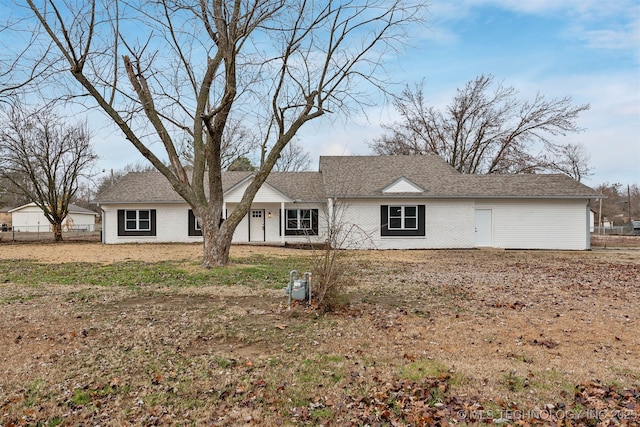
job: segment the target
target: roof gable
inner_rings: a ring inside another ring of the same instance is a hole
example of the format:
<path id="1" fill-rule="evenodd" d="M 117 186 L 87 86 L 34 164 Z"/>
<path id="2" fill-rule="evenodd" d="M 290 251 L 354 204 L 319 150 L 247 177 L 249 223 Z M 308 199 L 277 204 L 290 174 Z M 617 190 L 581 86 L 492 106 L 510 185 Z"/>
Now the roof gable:
<path id="1" fill-rule="evenodd" d="M 14 213 L 22 211 L 29 210 L 34 211 L 41 210 L 34 201 L 29 203 L 25 204 L 14 208 L 9 210 L 8 213 Z"/>
<path id="2" fill-rule="evenodd" d="M 396 180 L 386 187 L 382 189 L 382 194 L 393 193 L 423 193 L 424 189 L 412 182 L 408 179 L 403 176 Z"/>
<path id="3" fill-rule="evenodd" d="M 34 202 L 30 202 L 30 203 L 8 210 L 7 213 L 16 213 L 21 211 L 42 212 L 42 209 Z M 97 216 L 98 214 L 93 211 L 79 206 L 74 204 L 68 204 L 68 213 L 73 214 L 89 214 Z"/>
<path id="4" fill-rule="evenodd" d="M 254 198 L 254 202 L 290 202 L 294 200 L 287 196 L 268 182 L 265 182 L 258 190 Z M 224 192 L 224 201 L 233 203 L 240 202 L 245 191 L 249 185 L 252 178 L 255 174 L 251 174 L 240 181 Z"/>
<path id="5" fill-rule="evenodd" d="M 25 205 L 19 206 L 15 208 L 7 210 L 7 213 L 15 213 L 21 211 L 43 212 L 42 211 L 36 202 L 30 202 Z M 70 203 L 67 206 L 68 213 L 77 214 L 98 215 L 98 213 L 80 206 Z"/>
<path id="6" fill-rule="evenodd" d="M 389 191 L 385 194 L 385 189 L 393 188 L 393 184 L 398 182 L 400 188 L 410 182 L 410 193 L 416 193 L 416 187 L 425 195 L 439 187 L 444 191 L 451 180 L 460 175 L 457 171 L 438 156 L 428 155 L 404 155 L 396 156 L 386 155 L 384 156 L 324 156 L 320 158 L 320 170 L 323 174 L 328 196 L 333 197 L 369 197 L 391 195 Z"/>

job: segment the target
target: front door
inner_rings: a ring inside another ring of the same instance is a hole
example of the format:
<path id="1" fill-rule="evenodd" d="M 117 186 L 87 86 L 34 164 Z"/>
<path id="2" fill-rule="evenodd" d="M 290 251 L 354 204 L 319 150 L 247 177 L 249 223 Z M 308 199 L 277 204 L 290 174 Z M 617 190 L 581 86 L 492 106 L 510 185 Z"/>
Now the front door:
<path id="1" fill-rule="evenodd" d="M 475 212 L 475 247 L 490 247 L 493 245 L 492 240 L 492 211 L 489 209 L 477 209 Z"/>
<path id="2" fill-rule="evenodd" d="M 250 210 L 249 227 L 249 241 L 255 241 L 265 242 L 265 225 L 264 210 Z"/>

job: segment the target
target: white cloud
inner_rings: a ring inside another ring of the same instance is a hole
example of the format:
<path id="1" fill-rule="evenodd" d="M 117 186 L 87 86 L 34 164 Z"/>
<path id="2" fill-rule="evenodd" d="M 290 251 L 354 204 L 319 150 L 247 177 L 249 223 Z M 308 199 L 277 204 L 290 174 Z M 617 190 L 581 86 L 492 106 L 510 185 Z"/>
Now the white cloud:
<path id="1" fill-rule="evenodd" d="M 442 5 L 440 0 L 434 0 L 433 7 L 439 10 L 443 10 L 458 11 L 458 14 L 463 14 L 470 9 L 476 7 L 491 6 L 501 8 L 505 10 L 521 13 L 541 15 L 549 15 L 563 12 L 581 19 L 587 19 L 609 15 L 617 15 L 623 13 L 629 16 L 633 16 L 633 9 L 637 10 L 637 1 L 633 0 L 618 0 L 614 1 L 588 0 L 472 0 L 464 0 L 456 2 L 448 8 Z"/>
<path id="2" fill-rule="evenodd" d="M 319 155 L 322 156 L 341 156 L 352 155 L 351 151 L 349 150 L 347 146 L 339 143 L 330 143 L 330 144 L 322 146 Z"/>
<path id="3" fill-rule="evenodd" d="M 589 179 L 587 185 L 595 185 L 605 182 L 620 182 L 624 184 L 640 184 L 640 81 L 638 77 L 622 72 L 618 73 L 564 76 L 551 77 L 542 83 L 549 92 L 559 94 L 570 92 L 575 103 L 590 103 L 591 109 L 582 113 L 578 120 L 578 125 L 586 130 L 581 133 L 567 135 L 562 139 L 562 143 L 582 143 L 591 155 L 591 163 L 595 170 L 594 176 Z"/>
<path id="4" fill-rule="evenodd" d="M 637 20 L 622 26 L 612 26 L 608 28 L 592 29 L 577 29 L 573 31 L 585 42 L 588 47 L 595 49 L 630 49 L 635 50 L 636 55 L 640 54 L 640 20 Z"/>

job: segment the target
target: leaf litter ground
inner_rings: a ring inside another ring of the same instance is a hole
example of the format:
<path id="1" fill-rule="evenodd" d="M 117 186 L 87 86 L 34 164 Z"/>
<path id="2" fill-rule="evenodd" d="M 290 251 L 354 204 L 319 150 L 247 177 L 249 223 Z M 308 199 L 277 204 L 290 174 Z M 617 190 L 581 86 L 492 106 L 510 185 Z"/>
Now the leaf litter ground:
<path id="1" fill-rule="evenodd" d="M 614 248 L 609 241 L 608 248 L 582 252 L 472 250 L 349 252 L 344 254 L 348 268 L 350 305 L 340 313 L 321 314 L 297 305 L 289 311 L 282 289 L 275 289 L 272 277 L 261 284 L 208 283 L 183 287 L 154 275 L 154 281 L 105 286 L 84 283 L 76 278 L 73 284 L 21 282 L 16 274 L 33 272 L 16 260 L 53 266 L 77 263 L 77 269 L 139 261 L 149 268 L 176 259 L 182 274 L 199 274 L 200 245 L 119 245 L 79 244 L 3 245 L 0 279 L 0 425 L 329 425 L 629 425 L 640 424 L 640 250 L 633 247 Z M 264 263 L 290 263 L 296 269 L 312 252 L 280 248 L 233 246 L 232 255 L 238 265 L 259 255 Z"/>

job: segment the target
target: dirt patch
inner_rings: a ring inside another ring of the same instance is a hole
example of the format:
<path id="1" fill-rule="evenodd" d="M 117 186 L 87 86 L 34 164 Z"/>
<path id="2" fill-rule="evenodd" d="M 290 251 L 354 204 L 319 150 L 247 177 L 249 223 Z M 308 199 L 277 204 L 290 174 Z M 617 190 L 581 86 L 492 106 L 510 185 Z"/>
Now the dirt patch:
<path id="1" fill-rule="evenodd" d="M 60 263 L 83 262 L 111 263 L 134 260 L 148 262 L 156 262 L 170 260 L 188 260 L 198 263 L 202 257 L 202 244 L 131 244 L 105 245 L 97 242 L 89 243 L 64 242 L 62 243 L 32 243 L 28 244 L 20 243 L 3 243 L 0 247 L 0 259 L 26 259 L 46 263 Z M 291 256 L 298 253 L 309 254 L 307 250 L 279 247 L 266 247 L 243 245 L 234 245 L 231 251 L 231 257 L 247 257 L 253 254 L 267 253 L 271 256 Z"/>
<path id="2" fill-rule="evenodd" d="M 640 248 L 640 235 L 623 236 L 609 235 L 610 236 L 602 235 L 591 235 L 591 243 L 592 247 L 617 248 Z"/>
<path id="3" fill-rule="evenodd" d="M 492 422 L 497 414 L 511 422 L 509 410 L 591 409 L 600 406 L 609 413 L 582 413 L 584 425 L 594 425 L 622 409 L 630 411 L 616 419 L 636 426 L 640 408 L 629 404 L 640 394 L 640 251 L 629 248 L 622 250 L 599 249 L 586 252 L 470 250 L 460 251 L 366 251 L 345 253 L 354 284 L 348 289 L 352 304 L 345 312 L 323 315 L 297 307 L 289 312 L 282 290 L 218 285 L 184 288 L 150 284 L 132 288 L 89 286 L 23 286 L 0 282 L 0 340 L 2 371 L 0 382 L 0 425 L 34 424 L 44 420 L 76 424 L 142 424 L 289 425 L 390 423 L 395 418 L 414 425 L 461 423 L 471 414 L 480 415 L 474 422 Z M 198 263 L 201 245 L 147 245 L 53 244 L 49 245 L 3 245 L 0 259 L 33 259 L 44 263 L 185 260 Z M 310 256 L 310 252 L 285 248 L 234 246 L 230 255 L 238 260 L 250 255 L 286 257 Z"/>
<path id="4" fill-rule="evenodd" d="M 0 246 L 0 259 L 28 259 L 40 262 L 51 263 L 86 262 L 111 263 L 132 260 L 151 262 L 171 260 L 189 260 L 198 263 L 202 256 L 202 244 L 131 244 L 105 245 L 98 242 L 28 243 L 2 242 Z M 602 254 L 615 259 L 625 255 L 637 256 L 640 250 L 640 236 L 594 236 L 590 237 L 593 250 L 610 249 Z M 231 249 L 231 257 L 243 258 L 255 254 L 267 253 L 271 256 L 286 257 L 310 254 L 311 250 L 288 247 L 240 245 L 233 245 Z M 401 261 L 412 258 L 412 254 L 424 252 L 419 250 L 413 251 L 388 250 L 386 251 L 362 251 L 367 259 L 386 260 L 393 262 Z M 425 251 L 437 259 L 438 250 Z M 501 254 L 501 249 L 487 249 L 486 251 L 497 251 Z"/>

